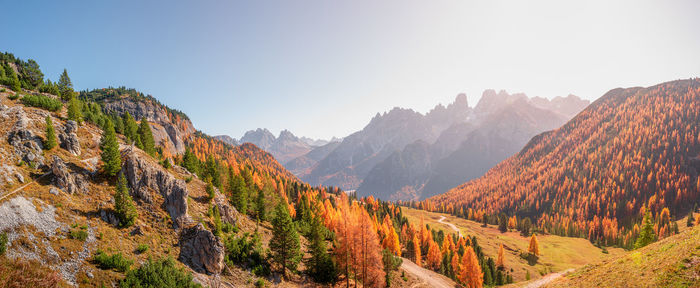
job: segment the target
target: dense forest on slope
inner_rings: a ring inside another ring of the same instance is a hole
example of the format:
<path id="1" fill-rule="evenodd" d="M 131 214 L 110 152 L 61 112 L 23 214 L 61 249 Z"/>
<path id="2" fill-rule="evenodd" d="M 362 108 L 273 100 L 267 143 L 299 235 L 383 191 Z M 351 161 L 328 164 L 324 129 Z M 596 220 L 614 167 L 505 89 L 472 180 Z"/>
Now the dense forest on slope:
<path id="1" fill-rule="evenodd" d="M 521 152 L 496 166 L 483 176 L 418 204 L 422 208 L 453 213 L 473 220 L 494 222 L 497 214 L 504 213 L 519 220 L 532 217 L 538 229 L 560 235 L 583 237 L 609 245 L 632 247 L 639 234 L 639 224 L 647 210 L 653 215 L 655 234 L 662 238 L 678 230 L 670 221 L 687 214 L 700 197 L 700 130 L 700 78 L 669 82 L 646 88 L 615 89 L 608 92 L 561 128 L 534 137 Z"/>

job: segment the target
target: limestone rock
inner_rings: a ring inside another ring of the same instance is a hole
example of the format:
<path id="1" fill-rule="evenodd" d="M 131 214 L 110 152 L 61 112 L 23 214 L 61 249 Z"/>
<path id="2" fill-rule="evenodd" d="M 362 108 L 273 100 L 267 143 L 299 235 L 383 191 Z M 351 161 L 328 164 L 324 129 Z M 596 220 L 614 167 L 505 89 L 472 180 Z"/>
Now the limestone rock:
<path id="1" fill-rule="evenodd" d="M 77 134 L 78 124 L 72 120 L 68 120 L 65 125 L 63 133 L 59 134 L 59 139 L 61 143 L 61 147 L 77 157 L 81 154 L 81 150 L 79 140 Z"/>
<path id="2" fill-rule="evenodd" d="M 194 270 L 198 272 L 205 272 L 209 274 L 218 274 L 223 270 L 224 264 L 224 247 L 221 241 L 210 231 L 206 230 L 202 224 L 198 223 L 197 225 L 183 230 L 181 234 L 179 243 L 180 251 L 179 260 L 189 266 Z"/>
<path id="3" fill-rule="evenodd" d="M 188 221 L 187 210 L 187 202 L 188 192 L 186 184 L 183 180 L 177 179 L 159 165 L 142 158 L 135 151 L 127 152 L 122 170 L 132 190 L 132 195 L 138 199 L 151 204 L 152 198 L 149 189 L 155 191 L 161 195 L 165 199 L 164 208 L 169 214 L 174 223 L 175 227 L 180 227 L 183 223 Z"/>
<path id="4" fill-rule="evenodd" d="M 51 169 L 54 176 L 55 183 L 57 187 L 71 194 L 78 192 L 87 192 L 87 183 L 80 174 L 75 173 L 71 173 L 66 165 L 60 157 L 54 155 Z"/>
<path id="5" fill-rule="evenodd" d="M 28 129 L 29 120 L 23 110 L 20 110 L 15 112 L 18 119 L 8 134 L 7 138 L 10 145 L 12 145 L 15 157 L 35 168 L 44 166 L 44 158 L 42 155 L 42 150 L 43 146 L 41 138 L 35 135 L 32 131 Z"/>

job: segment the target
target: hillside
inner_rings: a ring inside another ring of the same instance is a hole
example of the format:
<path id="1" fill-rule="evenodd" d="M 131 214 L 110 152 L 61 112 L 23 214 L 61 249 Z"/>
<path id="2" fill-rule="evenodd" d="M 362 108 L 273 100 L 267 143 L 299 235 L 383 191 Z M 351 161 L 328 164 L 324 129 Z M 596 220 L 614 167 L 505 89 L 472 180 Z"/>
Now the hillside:
<path id="1" fill-rule="evenodd" d="M 609 259 L 601 262 L 585 266 L 543 287 L 676 287 L 696 287 L 700 282 L 700 225 L 683 232 L 629 253 L 621 257 Z"/>
<path id="2" fill-rule="evenodd" d="M 481 221 L 485 214 L 492 222 L 500 212 L 522 218 L 529 217 L 542 229 L 553 234 L 583 237 L 609 245 L 631 247 L 639 231 L 637 226 L 646 210 L 650 211 L 656 219 L 655 232 L 663 238 L 673 233 L 672 217 L 683 217 L 699 199 L 700 193 L 700 141 L 698 137 L 700 116 L 700 78 L 669 82 L 646 88 L 615 89 L 608 92 L 559 129 L 536 136 L 517 154 L 494 167 L 482 177 L 459 186 L 444 194 L 429 199 L 420 205 L 431 210 L 444 211 Z M 663 214 L 664 207 L 670 210 Z"/>

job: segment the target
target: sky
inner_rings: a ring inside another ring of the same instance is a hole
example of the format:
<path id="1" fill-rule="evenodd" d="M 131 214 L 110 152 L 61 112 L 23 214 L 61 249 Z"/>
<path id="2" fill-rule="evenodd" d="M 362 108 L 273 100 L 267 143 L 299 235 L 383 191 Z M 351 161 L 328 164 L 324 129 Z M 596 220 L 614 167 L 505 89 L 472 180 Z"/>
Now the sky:
<path id="1" fill-rule="evenodd" d="M 403 106 L 424 113 L 439 103 L 448 104 L 460 93 L 466 93 L 471 106 L 475 105 L 485 89 L 505 90 L 550 98 L 572 94 L 592 100 L 617 87 L 649 86 L 663 82 L 700 76 L 700 1 L 460 1 L 364 0 L 342 1 L 310 0 L 288 1 L 25 1 L 4 1 L 1 24 L 0 50 L 37 61 L 48 78 L 55 81 L 62 70 L 67 69 L 77 90 L 125 85 L 152 95 L 164 103 L 189 115 L 196 128 L 212 135 L 226 134 L 239 139 L 247 130 L 263 127 L 276 133 L 286 128 L 299 136 L 328 139 L 333 136 L 343 137 L 364 127 L 376 113 Z"/>

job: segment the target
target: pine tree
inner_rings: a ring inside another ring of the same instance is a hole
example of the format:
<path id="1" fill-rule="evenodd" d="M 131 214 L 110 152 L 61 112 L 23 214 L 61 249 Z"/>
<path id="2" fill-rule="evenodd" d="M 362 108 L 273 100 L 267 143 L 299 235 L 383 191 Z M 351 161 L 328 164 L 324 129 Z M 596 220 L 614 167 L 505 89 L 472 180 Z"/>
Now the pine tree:
<path id="1" fill-rule="evenodd" d="M 529 245 L 528 252 L 533 255 L 537 256 L 540 255 L 539 249 L 538 240 L 535 234 L 532 234 Z"/>
<path id="2" fill-rule="evenodd" d="M 336 281 L 338 272 L 334 263 L 328 252 L 323 231 L 323 227 L 318 219 L 314 218 L 310 226 L 309 234 L 307 238 L 309 241 L 308 252 L 311 256 L 306 263 L 306 273 L 310 275 L 316 283 L 333 283 Z"/>
<path id="3" fill-rule="evenodd" d="M 75 97 L 71 97 L 68 104 L 67 111 L 68 119 L 76 121 L 79 125 L 82 124 L 83 120 L 82 109 L 82 104 L 80 100 L 79 100 Z"/>
<path id="4" fill-rule="evenodd" d="M 419 266 L 423 266 L 421 264 L 421 251 L 420 242 L 417 236 L 417 235 L 414 234 L 412 242 L 413 244 L 413 248 L 414 256 L 413 254 L 415 264 Z"/>
<path id="5" fill-rule="evenodd" d="M 111 120 L 107 119 L 103 133 L 101 144 L 102 153 L 101 154 L 101 158 L 103 162 L 103 169 L 106 175 L 111 176 L 115 176 L 121 169 L 121 161 L 119 147 L 113 125 Z"/>
<path id="6" fill-rule="evenodd" d="M 498 221 L 499 221 L 498 226 L 499 231 L 502 233 L 506 232 L 507 230 L 508 219 L 505 213 L 501 213 L 499 216 Z"/>
<path id="7" fill-rule="evenodd" d="M 496 266 L 500 269 L 502 269 L 505 267 L 504 264 L 505 259 L 504 258 L 504 251 L 503 244 L 500 244 L 499 246 L 498 257 L 496 262 Z"/>
<path id="8" fill-rule="evenodd" d="M 479 261 L 476 255 L 471 247 L 467 247 L 466 251 L 462 258 L 462 268 L 459 279 L 464 283 L 466 287 L 471 288 L 479 288 L 483 287 L 484 279 L 484 275 L 479 265 Z"/>
<path id="9" fill-rule="evenodd" d="M 265 221 L 266 219 L 266 215 L 265 196 L 264 189 L 259 189 L 258 192 L 257 196 L 255 200 L 255 212 L 257 216 L 260 221 Z"/>
<path id="10" fill-rule="evenodd" d="M 67 73 L 67 72 L 66 68 L 64 70 L 60 77 L 58 82 L 57 83 L 59 88 L 59 92 L 62 99 L 65 100 L 69 100 L 73 95 L 73 85 L 71 80 Z"/>
<path id="11" fill-rule="evenodd" d="M 182 166 L 187 169 L 190 173 L 198 174 L 199 166 L 199 161 L 196 156 L 191 150 L 189 146 L 187 146 L 182 160 Z"/>
<path id="12" fill-rule="evenodd" d="M 640 234 L 635 243 L 635 249 L 643 247 L 655 241 L 656 237 L 653 226 L 649 210 L 647 211 L 643 220 L 643 225 Z"/>
<path id="13" fill-rule="evenodd" d="M 7 84 L 9 85 L 12 90 L 16 92 L 20 92 L 21 90 L 21 83 L 19 79 L 17 74 L 15 73 L 13 69 L 10 68 L 9 71 L 10 72 L 8 76 L 7 75 L 8 80 Z"/>
<path id="14" fill-rule="evenodd" d="M 241 214 L 247 214 L 248 202 L 247 196 L 248 194 L 243 177 L 239 175 L 234 175 L 233 167 L 229 167 L 229 187 L 228 189 L 231 196 L 231 201 L 234 206 Z"/>
<path id="15" fill-rule="evenodd" d="M 46 138 L 44 142 L 44 147 L 46 150 L 50 150 L 54 148 L 57 144 L 56 135 L 55 136 L 54 125 L 53 127 L 51 116 L 46 116 Z"/>
<path id="16" fill-rule="evenodd" d="M 155 148 L 155 143 L 150 126 L 146 118 L 142 117 L 140 125 L 138 131 L 139 138 L 141 142 L 142 146 L 142 150 L 148 154 L 154 156 L 156 151 Z M 214 186 L 220 187 L 220 183 L 214 183 L 213 182 Z"/>
<path id="17" fill-rule="evenodd" d="M 138 132 L 138 126 L 136 122 L 133 118 L 128 111 L 122 115 L 122 119 L 124 135 L 130 142 L 135 144 L 139 148 L 142 146 L 139 139 Z"/>
<path id="18" fill-rule="evenodd" d="M 694 216 L 694 210 L 691 210 L 687 217 L 687 227 L 691 227 L 693 226 L 695 221 Z"/>
<path id="19" fill-rule="evenodd" d="M 133 201 L 128 191 L 126 180 L 123 174 L 120 172 L 117 183 L 116 192 L 114 196 L 115 206 L 115 212 L 120 222 L 120 227 L 128 227 L 133 225 L 137 216 L 136 208 L 133 203 Z"/>
<path id="20" fill-rule="evenodd" d="M 527 217 L 522 220 L 521 235 L 526 236 L 524 237 L 530 236 L 531 222 L 530 218 Z"/>
<path id="21" fill-rule="evenodd" d="M 273 231 L 273 236 L 270 241 L 269 246 L 272 252 L 272 257 L 275 262 L 280 265 L 283 278 L 287 280 L 286 271 L 288 269 L 294 271 L 301 258 L 299 236 L 297 233 L 296 228 L 293 222 L 286 205 L 282 202 L 275 208 L 275 216 L 272 221 Z"/>

